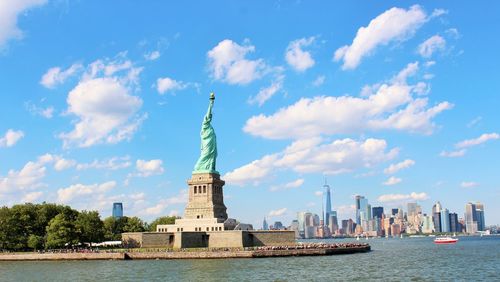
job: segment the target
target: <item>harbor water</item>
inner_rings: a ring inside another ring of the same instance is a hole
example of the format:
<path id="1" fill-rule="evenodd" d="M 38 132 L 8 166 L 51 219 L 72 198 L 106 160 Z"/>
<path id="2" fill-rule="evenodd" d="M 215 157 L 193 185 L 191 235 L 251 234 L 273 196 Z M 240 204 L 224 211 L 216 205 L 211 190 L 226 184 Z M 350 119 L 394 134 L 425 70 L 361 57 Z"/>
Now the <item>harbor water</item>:
<path id="1" fill-rule="evenodd" d="M 388 281 L 500 281 L 500 236 L 486 236 L 482 237 L 460 237 L 458 244 L 436 245 L 431 237 L 415 238 L 393 238 L 361 239 L 360 242 L 368 242 L 372 247 L 372 252 L 347 255 L 250 259 L 163 260 L 107 261 L 63 261 L 27 262 L 0 262 L 0 281 L 348 281 L 365 281 L 369 280 Z M 326 242 L 348 242 L 354 239 L 324 240 Z"/>

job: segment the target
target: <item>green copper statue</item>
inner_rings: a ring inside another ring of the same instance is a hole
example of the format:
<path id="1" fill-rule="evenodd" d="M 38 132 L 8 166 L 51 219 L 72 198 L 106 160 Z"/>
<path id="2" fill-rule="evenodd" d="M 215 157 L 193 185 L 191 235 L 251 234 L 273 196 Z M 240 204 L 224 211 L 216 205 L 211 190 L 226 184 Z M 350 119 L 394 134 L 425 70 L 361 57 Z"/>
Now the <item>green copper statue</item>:
<path id="1" fill-rule="evenodd" d="M 201 153 L 199 158 L 194 168 L 193 173 L 217 173 L 216 168 L 217 148 L 215 131 L 211 125 L 212 115 L 212 110 L 215 98 L 214 93 L 210 93 L 210 100 L 207 112 L 203 120 L 200 136 L 201 136 Z"/>

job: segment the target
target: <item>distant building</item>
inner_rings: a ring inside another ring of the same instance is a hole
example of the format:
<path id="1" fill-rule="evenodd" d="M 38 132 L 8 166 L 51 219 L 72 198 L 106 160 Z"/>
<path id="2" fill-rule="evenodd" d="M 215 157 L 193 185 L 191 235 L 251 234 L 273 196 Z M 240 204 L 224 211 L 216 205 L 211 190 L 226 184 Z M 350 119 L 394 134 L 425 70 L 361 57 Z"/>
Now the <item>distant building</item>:
<path id="1" fill-rule="evenodd" d="M 398 209 L 397 208 L 393 208 L 392 210 L 391 208 L 391 214 L 392 216 L 396 216 L 398 212 Z"/>
<path id="2" fill-rule="evenodd" d="M 355 196 L 356 214 L 356 224 L 361 224 L 361 212 L 366 210 L 367 200 L 363 197 L 365 196 L 357 195 Z"/>
<path id="3" fill-rule="evenodd" d="M 275 230 L 283 230 L 285 229 L 281 221 L 276 221 L 273 226 Z"/>
<path id="4" fill-rule="evenodd" d="M 433 233 L 434 231 L 434 226 L 433 217 L 431 216 L 423 216 L 422 219 L 422 229 L 421 227 L 422 233 Z"/>
<path id="5" fill-rule="evenodd" d="M 444 208 L 446 209 L 442 209 L 440 214 L 441 224 L 441 232 L 451 232 L 450 225 L 450 220 L 449 213 L 448 209 Z"/>
<path id="6" fill-rule="evenodd" d="M 384 208 L 382 207 L 373 207 L 372 210 L 372 214 L 373 218 L 378 218 L 379 220 L 383 218 L 384 210 Z"/>
<path id="7" fill-rule="evenodd" d="M 474 205 L 476 206 L 476 210 L 477 226 L 478 231 L 484 231 L 485 229 L 484 209 L 484 205 L 478 202 Z"/>
<path id="8" fill-rule="evenodd" d="M 290 230 L 295 232 L 295 238 L 300 238 L 300 236 L 298 230 L 298 220 L 293 220 L 290 226 Z"/>
<path id="9" fill-rule="evenodd" d="M 112 215 L 115 219 L 119 219 L 119 218 L 123 217 L 123 204 L 120 202 L 116 202 L 114 203 L 113 204 Z"/>
<path id="10" fill-rule="evenodd" d="M 458 215 L 455 213 L 449 213 L 450 231 L 451 232 L 461 232 L 460 224 L 458 220 Z"/>
<path id="11" fill-rule="evenodd" d="M 263 223 L 262 230 L 269 230 L 269 227 L 265 217 L 264 218 Z"/>
<path id="12" fill-rule="evenodd" d="M 478 230 L 478 223 L 477 216 L 476 205 L 471 203 L 467 203 L 465 207 L 465 222 L 466 232 L 470 234 L 476 233 Z"/>
<path id="13" fill-rule="evenodd" d="M 329 220 L 330 225 L 328 226 L 331 234 L 335 234 L 338 230 L 339 229 L 338 225 L 337 212 L 335 211 L 333 211 L 330 213 Z"/>
<path id="14" fill-rule="evenodd" d="M 325 225 L 329 227 L 330 227 L 331 223 L 330 222 L 330 216 L 332 212 L 331 193 L 331 191 L 330 186 L 325 183 L 324 187 L 325 191 L 324 193 L 325 199 L 325 213 L 323 216 Z"/>
<path id="15" fill-rule="evenodd" d="M 394 236 L 399 236 L 401 233 L 401 226 L 398 224 L 392 224 L 390 230 L 391 228 L 391 235 Z"/>

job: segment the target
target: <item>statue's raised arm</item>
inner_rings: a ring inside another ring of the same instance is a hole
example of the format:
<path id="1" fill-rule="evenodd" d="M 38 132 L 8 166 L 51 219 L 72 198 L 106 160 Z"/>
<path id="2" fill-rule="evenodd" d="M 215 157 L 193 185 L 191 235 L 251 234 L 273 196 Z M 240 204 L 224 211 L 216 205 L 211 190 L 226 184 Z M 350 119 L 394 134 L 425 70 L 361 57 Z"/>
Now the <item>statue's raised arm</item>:
<path id="1" fill-rule="evenodd" d="M 207 112 L 203 120 L 202 126 L 200 134 L 201 140 L 201 153 L 199 158 L 194 168 L 194 173 L 217 173 L 216 168 L 217 148 L 215 131 L 211 125 L 212 117 L 212 112 L 213 106 L 215 99 L 214 93 L 210 93 L 209 104 Z"/>
<path id="2" fill-rule="evenodd" d="M 206 123 L 211 123 L 212 117 L 212 112 L 213 106 L 215 99 L 215 94 L 212 92 L 210 95 L 210 100 L 208 109 L 206 115 L 205 115 L 202 127 L 204 127 Z"/>

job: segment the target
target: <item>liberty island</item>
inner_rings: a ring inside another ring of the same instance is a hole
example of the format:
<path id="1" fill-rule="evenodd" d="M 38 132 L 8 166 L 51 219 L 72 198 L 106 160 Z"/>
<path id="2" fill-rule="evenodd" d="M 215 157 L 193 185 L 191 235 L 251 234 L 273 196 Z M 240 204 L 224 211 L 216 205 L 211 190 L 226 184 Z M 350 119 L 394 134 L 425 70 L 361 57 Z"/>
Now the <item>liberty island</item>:
<path id="1" fill-rule="evenodd" d="M 224 203 L 223 188 L 225 183 L 216 169 L 217 145 L 215 130 L 212 126 L 215 93 L 210 94 L 208 109 L 203 119 L 200 133 L 201 143 L 201 149 L 200 156 L 194 167 L 191 178 L 187 181 L 189 194 L 183 218 L 176 219 L 174 224 L 158 224 L 155 232 L 144 232 L 122 233 L 123 245 L 127 247 L 153 248 L 164 247 L 177 249 L 190 248 L 249 248 L 271 246 L 276 250 L 301 250 L 296 255 L 302 252 L 317 255 L 356 251 L 369 251 L 369 246 L 365 244 L 358 246 L 353 245 L 352 249 L 347 246 L 340 251 L 331 251 L 329 245 L 314 246 L 308 249 L 296 246 L 295 237 L 295 232 L 291 230 L 277 230 L 271 231 L 265 230 L 253 231 L 253 226 L 228 217 L 227 209 Z M 315 252 L 319 249 L 327 251 Z M 264 252 L 258 254 L 265 256 Z"/>

